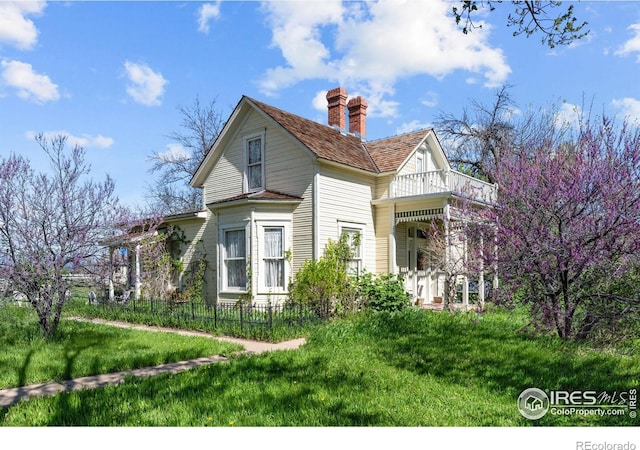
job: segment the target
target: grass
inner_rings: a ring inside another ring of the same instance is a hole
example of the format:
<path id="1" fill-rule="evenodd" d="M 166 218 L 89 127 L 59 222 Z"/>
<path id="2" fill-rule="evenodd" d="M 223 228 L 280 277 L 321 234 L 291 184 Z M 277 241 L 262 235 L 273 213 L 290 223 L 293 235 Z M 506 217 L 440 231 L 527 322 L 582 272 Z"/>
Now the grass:
<path id="1" fill-rule="evenodd" d="M 526 388 L 575 390 L 622 391 L 640 386 L 640 361 L 638 357 L 594 350 L 584 346 L 562 342 L 553 337 L 535 337 L 520 332 L 527 318 L 519 313 L 497 312 L 478 315 L 472 313 L 448 314 L 410 310 L 400 314 L 366 314 L 320 326 L 311 333 L 305 346 L 296 351 L 236 357 L 229 364 L 208 366 L 180 374 L 144 379 L 130 379 L 123 385 L 36 399 L 0 410 L 0 420 L 4 425 L 121 426 L 538 426 L 621 426 L 638 424 L 628 417 L 556 416 L 549 414 L 537 421 L 529 421 L 520 415 L 516 406 L 517 396 Z"/>
<path id="2" fill-rule="evenodd" d="M 229 354 L 240 347 L 206 338 L 181 336 L 176 334 L 138 331 L 88 323 L 62 321 L 55 336 L 48 342 L 43 339 L 32 308 L 9 306 L 0 309 L 0 389 L 50 381 L 60 381 L 90 375 L 114 372 L 219 354 Z"/>

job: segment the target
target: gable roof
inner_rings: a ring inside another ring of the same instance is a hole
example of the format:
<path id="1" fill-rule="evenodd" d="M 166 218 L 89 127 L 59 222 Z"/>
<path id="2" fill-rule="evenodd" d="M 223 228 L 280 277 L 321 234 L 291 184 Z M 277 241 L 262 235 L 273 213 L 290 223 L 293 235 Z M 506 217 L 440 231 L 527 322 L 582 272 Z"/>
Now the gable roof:
<path id="1" fill-rule="evenodd" d="M 327 125 L 322 124 L 282 110 L 249 97 L 243 96 L 234 110 L 217 139 L 212 149 L 200 164 L 193 176 L 191 182 L 193 186 L 201 184 L 214 161 L 218 156 L 217 148 L 224 139 L 224 135 L 233 134 L 229 129 L 234 127 L 236 121 L 241 115 L 242 110 L 251 107 L 265 115 L 279 126 L 318 158 L 369 172 L 373 174 L 398 170 L 408 157 L 426 138 L 433 131 L 429 129 L 422 130 L 369 142 L 363 142 L 360 137 Z"/>
<path id="2" fill-rule="evenodd" d="M 360 138 L 354 135 L 344 133 L 337 129 L 296 115 L 247 97 L 247 99 L 279 124 L 318 157 L 327 160 L 344 164 L 348 166 L 371 172 L 378 172 L 376 165 L 364 147 Z"/>
<path id="3" fill-rule="evenodd" d="M 367 150 L 378 167 L 380 172 L 387 172 L 397 170 L 417 147 L 423 142 L 430 130 L 421 130 L 410 133 L 391 137 L 369 142 L 365 144 Z"/>

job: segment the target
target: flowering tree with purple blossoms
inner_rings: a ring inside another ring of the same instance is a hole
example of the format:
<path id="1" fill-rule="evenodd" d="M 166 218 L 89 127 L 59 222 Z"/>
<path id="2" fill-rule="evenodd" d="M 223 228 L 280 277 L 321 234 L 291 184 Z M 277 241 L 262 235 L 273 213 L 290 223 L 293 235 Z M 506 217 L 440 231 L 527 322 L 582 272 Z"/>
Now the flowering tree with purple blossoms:
<path id="1" fill-rule="evenodd" d="M 103 182 L 95 182 L 88 178 L 90 167 L 85 161 L 85 151 L 77 146 L 69 152 L 65 150 L 66 137 L 59 136 L 49 139 L 40 134 L 36 139 L 48 158 L 52 170 L 48 173 L 37 173 L 28 160 L 14 154 L 6 158 L 0 158 L 0 236 L 4 246 L 0 250 L 3 262 L 0 266 L 0 279 L 4 279 L 12 289 L 24 295 L 36 311 L 42 333 L 48 338 L 55 332 L 70 288 L 64 273 L 69 269 L 93 268 L 105 250 L 98 244 L 115 233 L 114 224 L 124 224 L 126 213 L 114 194 L 114 182 L 108 175 Z"/>
<path id="2" fill-rule="evenodd" d="M 560 145 L 537 141 L 526 152 L 503 152 L 507 155 L 496 168 L 494 177 L 499 186 L 498 203 L 486 212 L 486 223 L 492 224 L 483 234 L 495 236 L 495 242 L 485 241 L 498 250 L 485 249 L 486 265 L 496 265 L 505 288 L 512 293 L 519 292 L 531 307 L 536 324 L 554 329 L 562 339 L 585 338 L 598 318 L 638 310 L 638 298 L 613 295 L 611 289 L 638 260 L 637 256 L 640 251 L 640 131 L 627 123 L 617 124 L 604 117 L 599 123 L 592 120 L 583 121 L 575 137 Z"/>

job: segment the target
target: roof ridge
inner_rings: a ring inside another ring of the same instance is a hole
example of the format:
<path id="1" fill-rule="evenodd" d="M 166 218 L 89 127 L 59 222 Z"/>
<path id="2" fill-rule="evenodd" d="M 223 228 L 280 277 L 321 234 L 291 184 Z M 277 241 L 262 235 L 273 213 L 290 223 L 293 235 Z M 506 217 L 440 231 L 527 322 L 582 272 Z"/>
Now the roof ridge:
<path id="1" fill-rule="evenodd" d="M 397 134 L 372 140 L 368 140 L 364 143 L 372 144 L 373 143 L 377 143 L 381 141 L 407 136 L 414 134 L 429 132 L 435 130 L 431 127 L 427 127 L 419 129 L 418 129 L 411 131 Z"/>

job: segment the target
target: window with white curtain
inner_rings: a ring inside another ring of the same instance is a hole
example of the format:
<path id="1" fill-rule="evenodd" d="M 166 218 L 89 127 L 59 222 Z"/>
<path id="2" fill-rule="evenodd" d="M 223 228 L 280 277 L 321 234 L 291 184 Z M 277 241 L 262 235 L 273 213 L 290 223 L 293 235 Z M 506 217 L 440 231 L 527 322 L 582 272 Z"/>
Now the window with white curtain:
<path id="1" fill-rule="evenodd" d="M 274 289 L 283 290 L 285 282 L 285 266 L 284 243 L 284 227 L 265 227 L 263 233 L 263 245 L 264 249 L 263 254 L 264 286 L 268 289 Z"/>
<path id="2" fill-rule="evenodd" d="M 224 231 L 224 246 L 225 284 L 225 288 L 237 290 L 246 290 L 247 284 L 246 241 L 246 232 L 243 227 L 242 229 L 230 229 Z"/>
<path id="3" fill-rule="evenodd" d="M 246 174 L 247 180 L 247 187 L 249 191 L 257 191 L 263 188 L 263 182 L 264 178 L 263 169 L 263 141 L 262 136 L 259 136 L 246 139 L 246 152 L 247 170 Z"/>

